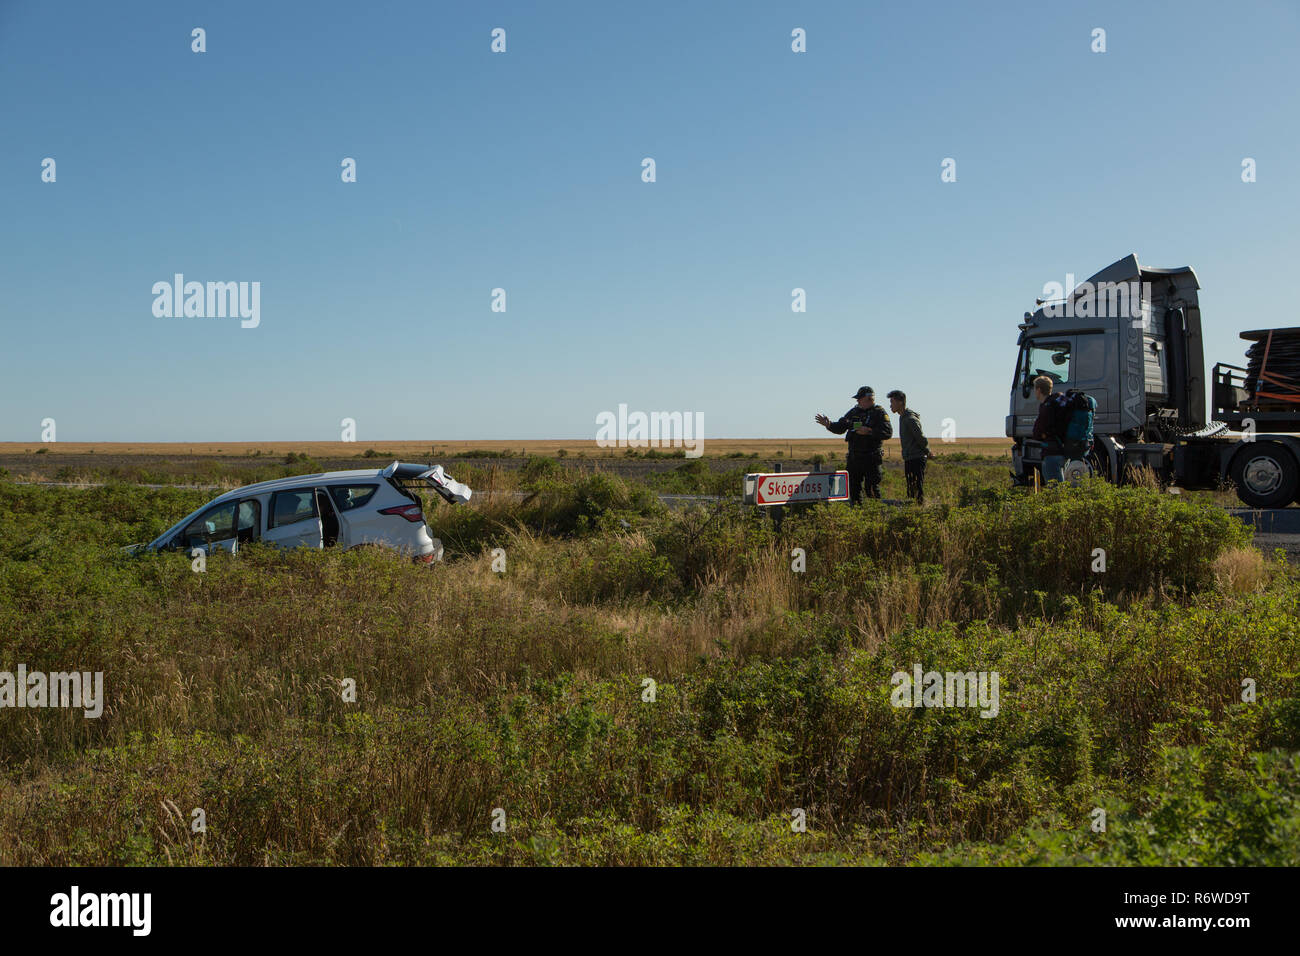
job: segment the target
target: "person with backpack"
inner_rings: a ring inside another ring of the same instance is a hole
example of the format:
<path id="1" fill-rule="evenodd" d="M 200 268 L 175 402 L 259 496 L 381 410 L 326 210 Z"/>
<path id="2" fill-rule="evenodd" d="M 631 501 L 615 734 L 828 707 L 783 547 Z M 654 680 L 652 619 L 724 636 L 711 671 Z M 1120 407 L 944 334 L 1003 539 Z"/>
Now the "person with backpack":
<path id="1" fill-rule="evenodd" d="M 1042 475 L 1045 481 L 1062 481 L 1065 457 L 1064 443 L 1069 415 L 1066 395 L 1052 392 L 1053 382 L 1048 376 L 1039 376 L 1033 380 L 1033 386 L 1040 405 L 1031 436 L 1043 444 Z"/>

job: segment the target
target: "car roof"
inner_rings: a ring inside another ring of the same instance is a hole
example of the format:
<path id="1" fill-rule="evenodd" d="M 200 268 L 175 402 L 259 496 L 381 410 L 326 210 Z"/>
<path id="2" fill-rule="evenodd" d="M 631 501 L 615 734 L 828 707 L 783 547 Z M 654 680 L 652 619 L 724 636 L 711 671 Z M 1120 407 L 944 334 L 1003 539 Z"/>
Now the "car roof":
<path id="1" fill-rule="evenodd" d="M 382 469 L 362 469 L 319 473 L 288 477 L 260 482 L 229 491 L 208 502 L 209 505 L 235 498 L 242 498 L 265 493 L 302 487 L 303 485 L 352 480 L 369 480 L 376 481 L 382 477 Z"/>
<path id="2" fill-rule="evenodd" d="M 275 479 L 246 486 L 225 493 L 209 502 L 213 504 L 233 498 L 244 497 L 300 487 L 307 483 L 318 483 L 364 479 L 396 478 L 400 479 L 423 478 L 433 470 L 429 465 L 394 461 L 383 469 L 365 469 L 334 471 Z"/>

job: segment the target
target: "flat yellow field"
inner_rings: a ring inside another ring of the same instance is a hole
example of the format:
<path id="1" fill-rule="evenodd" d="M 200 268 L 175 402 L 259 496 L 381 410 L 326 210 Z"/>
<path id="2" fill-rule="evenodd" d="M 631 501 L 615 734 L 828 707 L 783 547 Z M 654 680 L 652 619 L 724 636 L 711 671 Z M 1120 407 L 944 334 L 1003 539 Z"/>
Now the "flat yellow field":
<path id="1" fill-rule="evenodd" d="M 562 450 L 568 455 L 590 458 L 623 458 L 623 448 L 600 448 L 594 440 L 486 440 L 448 441 L 429 439 L 414 441 L 334 442 L 292 441 L 270 442 L 188 442 L 160 443 L 66 442 L 48 443 L 0 442 L 0 456 L 34 454 L 44 448 L 48 454 L 80 454 L 174 456 L 194 455 L 211 456 L 283 456 L 289 453 L 305 453 L 315 458 L 345 458 L 361 456 L 370 448 L 384 457 L 422 461 L 433 455 L 450 457 L 476 450 L 516 455 L 555 455 Z M 839 437 L 784 439 L 706 439 L 703 450 L 705 457 L 723 457 L 733 454 L 756 454 L 762 458 L 775 457 L 778 450 L 784 458 L 806 459 L 815 454 L 843 454 L 844 442 Z M 931 438 L 931 446 L 935 454 L 962 453 L 972 455 L 999 456 L 1007 454 L 1011 443 L 1005 438 L 972 438 L 946 442 Z M 898 440 L 886 441 L 887 455 L 898 456 Z"/>

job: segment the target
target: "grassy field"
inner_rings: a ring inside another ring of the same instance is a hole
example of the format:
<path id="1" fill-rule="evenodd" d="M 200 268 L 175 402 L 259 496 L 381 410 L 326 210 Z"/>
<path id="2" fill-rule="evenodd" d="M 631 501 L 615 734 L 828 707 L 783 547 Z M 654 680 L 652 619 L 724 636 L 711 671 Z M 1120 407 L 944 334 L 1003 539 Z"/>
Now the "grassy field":
<path id="1" fill-rule="evenodd" d="M 732 502 L 669 511 L 654 492 L 726 486 L 746 462 L 665 462 L 637 476 L 534 454 L 516 469 L 469 459 L 454 474 L 476 486 L 488 478 L 521 493 L 426 509 L 449 559 L 425 568 L 384 552 L 276 552 L 255 547 L 210 560 L 199 574 L 182 555 L 126 558 L 118 547 L 150 538 L 211 494 L 179 487 L 48 488 L 0 481 L 0 669 L 103 671 L 108 704 L 97 720 L 63 709 L 0 709 L 0 864 L 1167 864 L 1300 864 L 1300 577 L 1294 567 L 1252 548 L 1247 531 L 1210 499 L 1096 484 L 1035 494 L 1005 490 L 1005 463 L 955 460 L 932 466 L 930 505 L 794 508 L 780 527 Z M 998 674 L 998 707 L 895 707 L 895 675 L 923 671 Z M 889 466 L 885 494 L 902 497 L 899 469 Z"/>
<path id="2" fill-rule="evenodd" d="M 599 448 L 594 440 L 493 440 L 455 441 L 419 440 L 384 442 L 298 442 L 152 443 L 0 442 L 0 460 L 40 453 L 59 455 L 146 456 L 187 457 L 197 456 L 280 457 L 303 454 L 316 459 L 342 459 L 365 457 L 368 451 L 389 459 L 422 461 L 429 456 L 451 458 L 480 455 L 508 457 L 547 456 L 581 457 L 597 459 L 628 457 L 628 448 Z M 707 439 L 700 450 L 704 457 L 741 457 L 810 459 L 815 455 L 843 455 L 844 442 L 840 436 L 806 439 Z M 999 438 L 966 438 L 949 442 L 933 439 L 935 453 L 1009 458 L 1010 440 Z M 885 442 L 886 451 L 897 457 L 898 438 Z"/>
<path id="3" fill-rule="evenodd" d="M 714 448 L 701 458 L 687 459 L 683 454 L 646 450 L 576 449 L 573 455 L 558 447 L 552 457 L 527 446 L 485 447 L 494 443 L 467 443 L 465 448 L 399 443 L 379 449 L 341 443 L 282 445 L 233 451 L 223 446 L 194 446 L 195 453 L 162 445 L 115 446 L 110 444 L 37 446 L 21 451 L 0 444 L 0 479 L 27 482 L 97 483 L 118 482 L 148 485 L 192 485 L 207 488 L 233 488 L 263 480 L 322 471 L 381 467 L 394 460 L 436 462 L 489 498 L 497 491 L 514 492 L 543 474 L 562 471 L 574 476 L 604 472 L 663 493 L 739 495 L 745 472 L 768 471 L 779 465 L 786 470 L 845 467 L 844 441 L 837 439 L 807 443 L 757 442 Z M 951 501 L 962 486 L 1004 478 L 1009 464 L 1004 441 L 980 439 L 968 443 L 938 444 L 931 484 L 934 494 Z M 886 496 L 902 497 L 904 491 L 896 441 L 886 446 Z"/>

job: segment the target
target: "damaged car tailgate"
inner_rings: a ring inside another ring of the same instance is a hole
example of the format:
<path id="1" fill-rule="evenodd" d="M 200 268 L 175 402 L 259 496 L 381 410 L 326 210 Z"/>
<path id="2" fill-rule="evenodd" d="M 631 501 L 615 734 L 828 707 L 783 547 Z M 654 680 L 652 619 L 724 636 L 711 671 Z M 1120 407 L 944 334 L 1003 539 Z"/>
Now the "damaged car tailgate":
<path id="1" fill-rule="evenodd" d="M 470 500 L 472 492 L 468 486 L 451 478 L 440 465 L 413 464 L 394 461 L 382 471 L 382 476 L 405 486 L 430 487 L 449 503 L 464 503 Z"/>

